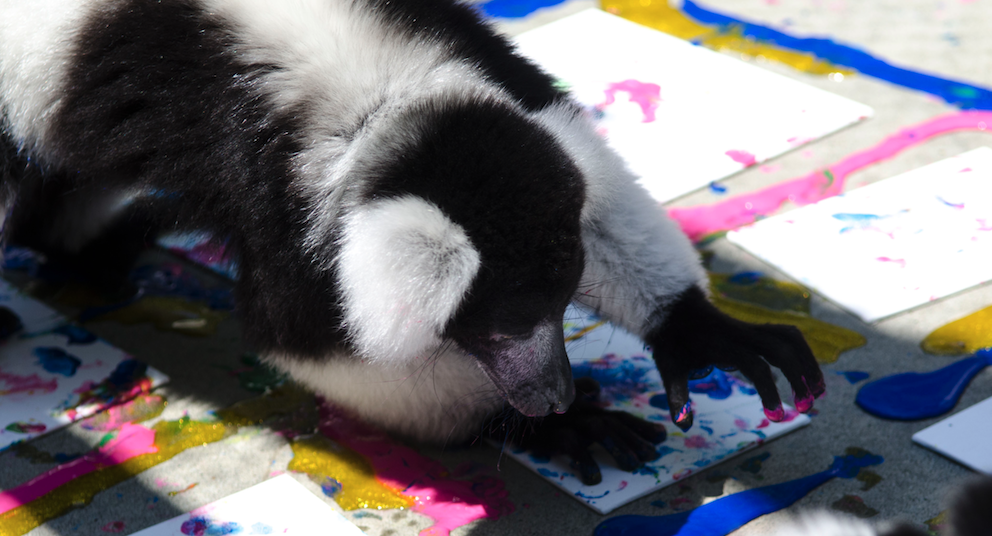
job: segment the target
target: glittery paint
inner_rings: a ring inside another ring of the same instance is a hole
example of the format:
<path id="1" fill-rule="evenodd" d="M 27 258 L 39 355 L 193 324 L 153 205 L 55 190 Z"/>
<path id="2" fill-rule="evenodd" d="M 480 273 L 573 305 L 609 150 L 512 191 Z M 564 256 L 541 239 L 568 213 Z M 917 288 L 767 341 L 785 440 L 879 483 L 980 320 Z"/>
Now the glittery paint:
<path id="1" fill-rule="evenodd" d="M 365 509 L 369 508 L 380 509 L 407 508 L 413 506 L 413 500 L 401 494 L 400 490 L 385 485 L 377 480 L 374 469 L 368 461 L 358 454 L 338 443 L 321 436 L 312 436 L 307 438 L 297 438 L 291 444 L 294 456 L 288 467 L 290 471 L 303 472 L 319 483 L 331 478 L 338 483 L 339 490 L 334 495 L 335 501 L 345 510 Z"/>
<path id="2" fill-rule="evenodd" d="M 931 333 L 922 341 L 921 346 L 928 353 L 940 355 L 961 355 L 973 353 L 981 349 L 992 347 L 992 305 L 965 317 L 956 320 L 937 329 Z"/>
<path id="3" fill-rule="evenodd" d="M 48 520 L 61 516 L 70 510 L 90 503 L 97 493 L 126 480 L 141 472 L 168 460 L 187 449 L 215 442 L 234 433 L 237 428 L 220 423 L 204 423 L 184 418 L 177 421 L 161 421 L 150 429 L 139 425 L 125 425 L 112 440 L 84 456 L 55 468 L 26 483 L 12 489 L 0 492 L 0 533 L 4 536 L 22 535 Z"/>
<path id="4" fill-rule="evenodd" d="M 992 363 L 992 349 L 979 350 L 975 355 L 934 371 L 926 373 L 905 373 L 888 376 L 866 384 L 859 390 L 855 402 L 863 409 L 874 416 L 898 420 L 915 420 L 938 416 L 949 411 L 953 408 L 973 377 Z"/>
<path id="5" fill-rule="evenodd" d="M 722 28 L 701 24 L 688 17 L 676 8 L 669 6 L 667 0 L 602 0 L 601 5 L 604 10 L 630 20 L 706 47 L 714 50 L 733 51 L 752 58 L 760 58 L 782 63 L 802 72 L 819 75 L 828 75 L 832 74 L 851 75 L 853 71 L 822 60 L 810 53 L 798 52 L 746 37 L 738 29 L 730 27 Z"/>
<path id="6" fill-rule="evenodd" d="M 501 480 L 489 477 L 482 477 L 471 480 L 453 480 L 444 466 L 406 446 L 394 442 L 380 432 L 345 415 L 335 408 L 325 404 L 321 408 L 320 430 L 323 435 L 361 455 L 368 460 L 380 482 L 397 489 L 414 500 L 413 510 L 433 518 L 436 524 L 420 532 L 421 536 L 446 536 L 453 530 L 478 519 L 493 518 L 514 512 L 515 506 L 506 499 L 507 494 Z"/>
<path id="7" fill-rule="evenodd" d="M 887 138 L 872 148 L 853 154 L 824 170 L 819 170 L 802 177 L 783 182 L 752 193 L 739 195 L 715 204 L 692 207 L 669 209 L 669 215 L 679 223 L 686 234 L 695 241 L 700 241 L 713 234 L 737 228 L 753 222 L 758 218 L 776 212 L 787 200 L 800 207 L 841 193 L 847 177 L 854 172 L 894 156 L 902 151 L 942 134 L 963 130 L 984 131 L 992 124 L 992 112 L 968 111 L 939 117 L 906 129 Z"/>
<path id="8" fill-rule="evenodd" d="M 595 536 L 637 536 L 648 534 L 655 536 L 669 536 L 694 534 L 710 536 L 725 536 L 757 517 L 783 509 L 801 499 L 824 483 L 834 478 L 854 478 L 861 468 L 881 464 L 884 458 L 856 449 L 848 449 L 848 453 L 841 457 L 835 457 L 833 465 L 826 471 L 798 479 L 764 487 L 750 489 L 718 499 L 689 511 L 663 516 L 647 516 L 627 515 L 610 518 L 599 525 L 594 532 Z"/>
<path id="9" fill-rule="evenodd" d="M 658 107 L 658 103 L 662 100 L 660 95 L 661 87 L 656 84 L 643 82 L 631 79 L 609 84 L 605 92 L 605 101 L 596 108 L 601 111 L 616 101 L 616 93 L 621 92 L 628 93 L 630 101 L 636 103 L 640 108 L 643 116 L 642 123 L 654 122 L 656 118 L 655 114 Z"/>
<path id="10" fill-rule="evenodd" d="M 168 404 L 163 397 L 155 395 L 140 395 L 126 403 L 113 406 L 108 409 L 80 422 L 80 426 L 85 429 L 108 432 L 121 428 L 124 424 L 144 421 L 159 416 Z"/>

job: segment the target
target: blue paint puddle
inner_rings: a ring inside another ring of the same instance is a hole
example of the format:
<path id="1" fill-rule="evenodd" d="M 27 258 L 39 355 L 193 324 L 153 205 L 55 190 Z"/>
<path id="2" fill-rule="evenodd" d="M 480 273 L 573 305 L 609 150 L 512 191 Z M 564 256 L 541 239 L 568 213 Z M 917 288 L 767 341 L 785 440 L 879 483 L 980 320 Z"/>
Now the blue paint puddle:
<path id="1" fill-rule="evenodd" d="M 842 376 L 852 385 L 869 378 L 870 374 L 866 372 L 860 371 L 836 371 L 835 374 Z"/>
<path id="2" fill-rule="evenodd" d="M 850 46 L 843 45 L 826 38 L 798 38 L 768 27 L 740 20 L 702 7 L 692 0 L 684 0 L 682 9 L 685 14 L 702 23 L 724 27 L 732 27 L 742 33 L 744 37 L 774 44 L 792 50 L 811 53 L 824 60 L 854 69 L 866 75 L 909 88 L 929 93 L 963 109 L 992 110 L 992 90 L 894 66 L 866 52 Z"/>
<path id="3" fill-rule="evenodd" d="M 37 347 L 33 349 L 33 354 L 39 359 L 39 363 L 45 371 L 55 374 L 59 374 L 68 377 L 74 376 L 78 368 L 83 363 L 79 359 L 60 348 L 54 347 Z"/>
<path id="4" fill-rule="evenodd" d="M 984 349 L 979 351 L 972 357 L 961 360 L 943 368 L 927 373 L 905 373 L 888 376 L 869 383 L 862 387 L 856 397 L 856 403 L 868 413 L 880 417 L 898 420 L 917 420 L 941 415 L 951 410 L 956 404 L 973 377 L 986 367 L 992 364 L 992 349 Z"/>
<path id="5" fill-rule="evenodd" d="M 329 497 L 333 498 L 343 490 L 343 486 L 340 482 L 333 478 L 329 477 L 325 477 L 325 481 L 321 483 L 321 489 L 324 494 Z"/>
<path id="6" fill-rule="evenodd" d="M 663 516 L 649 516 L 627 515 L 610 518 L 600 524 L 594 531 L 594 536 L 639 536 L 649 534 L 653 536 L 725 536 L 756 518 L 785 508 L 799 500 L 824 483 L 834 478 L 854 478 L 861 468 L 881 464 L 884 458 L 856 449 L 849 449 L 848 454 L 836 458 L 828 470 L 798 479 L 769 486 L 752 489 L 724 497 L 689 511 Z"/>
<path id="7" fill-rule="evenodd" d="M 750 285 L 758 283 L 764 275 L 762 272 L 754 271 L 747 271 L 743 272 L 739 272 L 729 277 L 728 282 L 737 285 Z"/>
<path id="8" fill-rule="evenodd" d="M 95 342 L 97 339 L 96 335 L 79 326 L 71 324 L 66 324 L 51 331 L 54 333 L 63 335 L 68 338 L 68 344 L 89 344 Z"/>

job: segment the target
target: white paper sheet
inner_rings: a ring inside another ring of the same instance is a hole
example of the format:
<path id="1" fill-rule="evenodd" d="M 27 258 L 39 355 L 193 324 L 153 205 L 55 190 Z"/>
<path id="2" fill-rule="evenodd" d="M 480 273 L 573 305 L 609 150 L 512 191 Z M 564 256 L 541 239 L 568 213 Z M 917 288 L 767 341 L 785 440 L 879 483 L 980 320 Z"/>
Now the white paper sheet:
<path id="1" fill-rule="evenodd" d="M 563 82 L 583 105 L 597 109 L 600 127 L 613 147 L 625 158 L 642 183 L 659 202 L 669 201 L 733 174 L 752 164 L 761 162 L 873 115 L 872 108 L 598 10 L 587 10 L 522 34 L 515 39 L 521 51 Z"/>
<path id="2" fill-rule="evenodd" d="M 133 536 L 179 536 L 195 534 L 259 534 L 284 534 L 304 536 L 360 536 L 365 534 L 335 510 L 314 495 L 288 475 L 281 475 L 267 481 L 134 534 Z"/>
<path id="3" fill-rule="evenodd" d="M 992 475 L 992 398 L 989 398 L 935 424 L 913 435 L 913 441 L 925 447 L 933 450 L 977 471 Z"/>
<path id="4" fill-rule="evenodd" d="M 662 488 L 809 423 L 810 419 L 786 406 L 789 422 L 771 423 L 766 419 L 758 396 L 749 384 L 718 370 L 706 378 L 691 383 L 694 424 L 689 431 L 683 432 L 673 425 L 668 411 L 650 404 L 657 395 L 656 404 L 665 398 L 658 371 L 640 339 L 571 307 L 566 314 L 566 344 L 576 377 L 594 377 L 602 387 L 601 399 L 609 402 L 609 409 L 620 409 L 665 426 L 669 436 L 657 449 L 663 456 L 634 473 L 621 470 L 606 452 L 598 448 L 592 452 L 601 469 L 603 481 L 595 486 L 583 486 L 565 457 L 539 459 L 522 450 L 511 451 L 510 456 L 594 510 L 604 514 L 647 494 Z"/>
<path id="5" fill-rule="evenodd" d="M 121 363 L 132 358 L 124 352 L 95 337 L 85 342 L 75 342 L 65 329 L 69 325 L 64 317 L 41 303 L 18 292 L 7 282 L 0 280 L 0 304 L 14 311 L 21 319 L 25 329 L 0 344 L 0 451 L 16 442 L 33 438 L 104 409 L 107 405 L 99 399 L 87 396 L 107 393 L 95 388 L 108 378 Z M 149 367 L 146 373 L 153 387 L 165 383 L 168 378 L 160 372 Z M 77 341 L 80 334 L 89 334 L 77 327 Z"/>
<path id="6" fill-rule="evenodd" d="M 784 214 L 765 219 L 728 234 L 728 239 L 775 266 L 802 283 L 869 322 L 936 300 L 992 279 L 992 148 L 977 149 Z"/>

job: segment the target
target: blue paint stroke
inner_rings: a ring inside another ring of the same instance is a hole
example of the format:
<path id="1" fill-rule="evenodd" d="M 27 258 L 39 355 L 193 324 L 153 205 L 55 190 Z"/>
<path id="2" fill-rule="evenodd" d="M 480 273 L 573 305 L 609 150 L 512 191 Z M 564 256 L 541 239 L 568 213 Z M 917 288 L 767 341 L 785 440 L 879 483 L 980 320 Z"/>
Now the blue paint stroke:
<path id="1" fill-rule="evenodd" d="M 327 496 L 333 498 L 340 493 L 343 489 L 342 483 L 331 477 L 325 477 L 325 480 L 321 484 L 321 491 Z"/>
<path id="2" fill-rule="evenodd" d="M 743 272 L 739 272 L 734 274 L 728 278 L 728 282 L 737 285 L 750 285 L 758 283 L 764 276 L 763 272 L 755 271 L 745 271 Z"/>
<path id="3" fill-rule="evenodd" d="M 232 534 L 239 534 L 243 532 L 242 526 L 235 522 L 218 522 L 207 517 L 203 516 L 195 516 L 186 521 L 181 525 L 180 530 L 184 535 L 191 536 L 220 536 Z"/>
<path id="4" fill-rule="evenodd" d="M 861 371 L 836 371 L 835 374 L 840 375 L 845 377 L 849 383 L 853 385 L 870 377 L 869 373 Z"/>
<path id="5" fill-rule="evenodd" d="M 927 373 L 905 373 L 888 376 L 866 384 L 859 391 L 856 398 L 856 403 L 867 412 L 878 417 L 900 420 L 917 420 L 941 415 L 951 410 L 956 404 L 973 377 L 986 367 L 992 364 L 992 349 L 984 349 L 979 351 L 972 357 L 961 360 L 943 368 Z"/>
<path id="6" fill-rule="evenodd" d="M 537 470 L 540 475 L 549 478 L 559 478 L 559 473 L 550 470 L 546 468 L 538 468 Z"/>
<path id="7" fill-rule="evenodd" d="M 551 7 L 562 3 L 566 0 L 491 0 L 481 5 L 481 11 L 486 15 L 491 17 L 508 18 L 522 18 L 542 8 Z"/>
<path id="8" fill-rule="evenodd" d="M 785 508 L 799 500 L 824 483 L 834 478 L 854 478 L 861 468 L 879 464 L 884 461 L 882 457 L 863 452 L 836 457 L 830 469 L 802 478 L 773 485 L 748 490 L 721 498 L 689 511 L 663 516 L 650 516 L 628 515 L 613 517 L 601 523 L 594 531 L 594 536 L 638 536 L 648 534 L 655 536 L 725 536 L 756 518 Z"/>
<path id="9" fill-rule="evenodd" d="M 723 400 L 729 398 L 733 393 L 733 387 L 736 385 L 743 394 L 751 396 L 758 394 L 756 390 L 745 384 L 739 379 L 720 370 L 714 370 L 706 377 L 688 382 L 690 393 L 701 394 L 707 395 L 710 399 L 719 400 Z"/>
<path id="10" fill-rule="evenodd" d="M 78 368 L 82 363 L 80 359 L 67 353 L 63 349 L 56 347 L 37 347 L 33 349 L 33 354 L 39 359 L 39 363 L 45 371 L 55 374 L 60 374 L 67 377 L 74 376 Z"/>
<path id="11" fill-rule="evenodd" d="M 741 32 L 744 37 L 771 43 L 792 50 L 811 53 L 817 57 L 837 65 L 846 66 L 866 75 L 898 85 L 932 94 L 962 109 L 992 110 L 992 90 L 962 82 L 943 78 L 894 66 L 866 52 L 850 46 L 843 45 L 826 38 L 798 38 L 768 27 L 737 19 L 702 7 L 692 0 L 684 0 L 682 9 L 685 14 L 704 24 L 717 25 L 723 28 L 731 27 Z"/>
<path id="12" fill-rule="evenodd" d="M 632 360 L 622 360 L 608 354 L 601 360 L 573 364 L 572 373 L 574 378 L 583 378 L 587 377 L 595 379 L 605 394 L 604 398 L 619 402 L 630 400 L 634 396 L 657 387 L 657 383 L 647 376 L 655 370 L 655 366 L 644 366 Z"/>
<path id="13" fill-rule="evenodd" d="M 726 186 L 721 185 L 715 182 L 710 182 L 709 187 L 710 191 L 718 195 L 725 194 L 728 190 Z"/>
<path id="14" fill-rule="evenodd" d="M 589 500 L 598 499 L 603 498 L 611 492 L 608 490 L 601 495 L 597 496 L 592 496 L 586 495 L 580 491 L 575 491 L 575 495 L 581 498 Z"/>
<path id="15" fill-rule="evenodd" d="M 945 205 L 957 209 L 961 209 L 965 208 L 965 202 L 959 203 L 953 203 L 945 200 L 939 196 L 935 196 L 939 201 Z"/>
<path id="16" fill-rule="evenodd" d="M 71 324 L 66 324 L 51 331 L 54 333 L 63 335 L 68 338 L 68 344 L 91 344 L 97 340 L 96 336 L 87 330 L 79 326 Z"/>

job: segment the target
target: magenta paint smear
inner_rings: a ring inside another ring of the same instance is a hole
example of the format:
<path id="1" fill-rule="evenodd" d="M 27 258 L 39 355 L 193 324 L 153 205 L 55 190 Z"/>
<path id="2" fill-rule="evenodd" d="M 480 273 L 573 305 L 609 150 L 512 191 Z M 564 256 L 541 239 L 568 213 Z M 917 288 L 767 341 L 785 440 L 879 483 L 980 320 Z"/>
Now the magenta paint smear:
<path id="1" fill-rule="evenodd" d="M 47 393 L 54 392 L 58 387 L 58 382 L 54 377 L 49 380 L 43 380 L 36 374 L 25 376 L 7 373 L 0 371 L 0 381 L 4 382 L 6 386 L 4 389 L 0 389 L 0 396 L 18 393 L 29 393 L 36 392 Z"/>
<path id="2" fill-rule="evenodd" d="M 155 432 L 142 426 L 125 424 L 115 438 L 95 451 L 57 467 L 15 488 L 0 492 L 0 514 L 4 513 L 35 500 L 71 481 L 104 467 L 116 465 L 137 456 L 157 452 L 157 448 L 154 444 Z"/>
<path id="3" fill-rule="evenodd" d="M 638 104 L 641 109 L 643 116 L 642 122 L 646 123 L 654 122 L 656 118 L 655 113 L 661 100 L 660 92 L 661 88 L 657 84 L 641 82 L 633 79 L 629 79 L 616 83 L 610 83 L 604 92 L 606 96 L 605 102 L 597 107 L 601 110 L 610 105 L 615 103 L 616 93 L 621 92 L 628 93 L 630 101 Z"/>
<path id="4" fill-rule="evenodd" d="M 420 536 L 447 536 L 450 531 L 481 518 L 493 518 L 512 513 L 515 509 L 501 480 L 491 477 L 480 477 L 470 480 L 452 480 L 447 469 L 442 464 L 390 439 L 380 431 L 354 420 L 328 404 L 323 402 L 320 409 L 321 417 L 320 432 L 329 438 L 357 452 L 366 458 L 374 468 L 377 480 L 401 491 L 404 495 L 415 498 L 413 510 L 433 518 L 436 524 L 420 532 Z"/>
<path id="5" fill-rule="evenodd" d="M 729 150 L 724 153 L 733 160 L 747 167 L 753 166 L 757 161 L 755 156 L 747 151 L 739 150 Z"/>
<path id="6" fill-rule="evenodd" d="M 696 242 L 712 234 L 737 228 L 750 223 L 779 209 L 788 200 L 800 207 L 841 193 L 847 177 L 852 173 L 894 156 L 906 149 L 917 145 L 933 137 L 951 132 L 965 130 L 985 131 L 992 122 L 992 112 L 976 111 L 966 111 L 936 118 L 909 128 L 887 138 L 874 147 L 854 154 L 829 167 L 789 181 L 783 182 L 753 193 L 740 195 L 712 205 L 669 209 L 669 215 L 679 223 L 686 234 Z"/>

